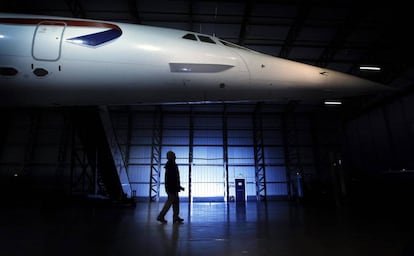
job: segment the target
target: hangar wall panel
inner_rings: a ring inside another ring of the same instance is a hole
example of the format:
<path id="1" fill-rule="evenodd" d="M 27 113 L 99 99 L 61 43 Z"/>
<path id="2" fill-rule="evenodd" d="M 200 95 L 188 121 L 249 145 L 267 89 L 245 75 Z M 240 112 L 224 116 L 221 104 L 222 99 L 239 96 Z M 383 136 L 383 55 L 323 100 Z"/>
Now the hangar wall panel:
<path id="1" fill-rule="evenodd" d="M 266 170 L 266 181 L 269 182 L 286 182 L 286 170 L 284 166 L 269 166 Z"/>
<path id="2" fill-rule="evenodd" d="M 129 159 L 129 164 L 148 164 L 149 162 L 149 156 L 151 156 L 151 147 L 146 145 L 133 145 L 135 146 L 131 146 L 130 150 Z"/>
<path id="3" fill-rule="evenodd" d="M 234 178 L 246 178 L 246 198 L 255 198 L 257 190 L 256 183 L 253 113 L 251 107 L 239 107 L 231 106 L 227 109 L 235 109 L 234 113 L 228 112 L 224 115 L 219 108 L 200 106 L 195 106 L 192 112 L 189 106 L 182 107 L 162 107 L 162 125 L 161 162 L 163 167 L 166 161 L 165 155 L 168 150 L 173 150 L 176 154 L 180 167 L 182 176 L 186 176 L 187 185 L 191 187 L 191 196 L 200 200 L 201 197 L 207 197 L 208 191 L 213 191 L 214 197 L 218 195 L 225 200 L 227 188 L 230 196 L 234 195 Z M 285 150 L 285 138 L 282 130 L 283 124 L 282 115 L 277 113 L 263 113 L 261 117 L 262 127 L 264 163 L 266 168 L 267 195 L 272 196 L 281 195 L 286 190 L 287 184 Z M 131 143 L 130 164 L 149 164 L 153 139 L 152 126 L 141 124 L 136 118 L 146 116 L 146 122 L 153 122 L 151 110 L 149 113 L 132 113 L 132 135 L 131 140 L 135 139 L 135 144 Z M 300 156 L 301 164 L 305 165 L 306 172 L 315 172 L 315 163 L 312 145 L 313 141 L 309 117 L 305 116 L 296 117 L 295 143 L 289 147 Z M 162 167 L 160 182 L 162 188 L 163 184 L 163 169 Z M 161 197 L 167 196 L 161 188 L 159 192 Z M 226 167 L 228 171 L 228 176 L 225 175 Z M 223 146 L 227 144 L 226 153 Z M 227 157 L 226 163 L 224 157 L 225 152 Z M 187 182 L 191 178 L 192 184 Z M 228 184 L 224 183 L 228 177 Z M 228 129 L 223 131 L 223 126 Z M 122 126 L 126 127 L 125 121 Z M 144 179 L 139 181 L 145 183 Z M 228 141 L 223 141 L 225 137 Z M 154 107 L 153 112 L 157 111 Z"/>
<path id="4" fill-rule="evenodd" d="M 189 133 L 188 131 L 176 130 L 163 130 L 163 139 L 162 137 L 163 144 L 180 145 L 184 145 L 188 146 L 189 142 Z"/>
<path id="5" fill-rule="evenodd" d="M 252 135 L 252 131 L 250 130 L 228 130 L 228 144 L 231 145 L 252 145 L 253 141 Z"/>
<path id="6" fill-rule="evenodd" d="M 151 163 L 155 148 L 160 147 L 160 161 L 159 196 L 165 198 L 164 183 L 164 167 L 167 151 L 172 150 L 176 153 L 181 175 L 181 181 L 186 190 L 179 195 L 185 198 L 212 198 L 226 200 L 227 189 L 230 196 L 234 195 L 234 178 L 246 178 L 246 199 L 256 198 L 255 138 L 253 117 L 254 113 L 252 105 L 242 105 L 194 106 L 158 106 L 148 107 L 109 108 L 114 129 L 125 160 L 131 184 L 138 197 L 150 198 Z M 64 179 L 69 178 L 71 145 L 67 145 L 65 158 L 62 162 L 59 158 L 62 151 L 62 142 L 65 126 L 65 118 L 62 112 L 45 110 L 37 112 L 18 112 L 9 122 L 8 133 L 0 152 L 0 175 L 9 176 L 13 171 L 28 168 L 36 173 L 33 177 L 41 185 L 49 186 L 58 169 Z M 268 196 L 287 195 L 286 156 L 286 135 L 281 131 L 284 123 L 281 113 L 265 113 L 261 114 L 263 149 L 266 192 Z M 296 116 L 296 135 L 294 143 L 290 145 L 290 150 L 298 152 L 307 172 L 316 178 L 322 172 L 327 160 L 324 153 L 329 145 L 322 143 L 323 139 L 317 139 L 319 145 L 315 145 L 315 135 L 311 129 L 322 130 L 311 125 L 310 116 Z M 387 130 L 384 126 L 371 133 L 359 130 L 359 126 L 368 124 L 349 124 L 355 132 L 347 133 L 350 139 L 364 132 L 372 139 L 363 138 L 364 142 L 372 144 L 373 139 L 377 148 L 387 147 L 387 143 L 380 139 Z M 407 111 L 405 119 L 402 115 L 395 117 L 389 122 L 393 131 L 401 133 L 406 132 L 400 127 L 392 127 L 392 121 L 401 125 L 410 118 Z M 334 129 L 338 126 L 332 125 L 330 134 L 326 136 L 332 144 L 338 144 Z M 398 136 L 392 139 L 394 152 L 396 143 L 406 143 Z M 158 124 L 161 130 L 160 141 L 156 141 L 156 128 Z M 377 113 L 371 119 L 381 122 L 381 114 Z M 77 175 L 82 173 L 78 162 L 74 168 Z M 369 150 L 359 146 L 359 142 L 351 144 L 365 151 Z M 406 154 L 395 159 L 408 159 Z M 353 161 L 360 161 L 358 156 L 352 157 Z M 403 105 L 410 106 L 410 101 L 406 100 Z M 57 181 L 53 186 L 59 186 Z M 382 156 L 377 153 L 376 157 Z"/>
<path id="7" fill-rule="evenodd" d="M 140 130 L 133 130 L 131 136 L 131 144 L 151 145 L 152 141 L 151 142 L 153 131 L 152 129 L 142 129 Z"/>
<path id="8" fill-rule="evenodd" d="M 131 183 L 131 185 L 132 191 L 136 191 L 136 196 L 139 198 L 148 198 L 149 196 L 150 186 L 148 182 L 144 183 Z"/>
<path id="9" fill-rule="evenodd" d="M 128 170 L 129 178 L 131 183 L 147 183 L 150 177 L 150 165 L 146 164 L 142 165 L 130 165 L 129 169 Z"/>
<path id="10" fill-rule="evenodd" d="M 223 147 L 221 146 L 194 146 L 193 153 L 193 163 L 199 165 L 199 164 L 218 165 L 222 166 L 223 164 Z"/>
<path id="11" fill-rule="evenodd" d="M 229 146 L 228 151 L 229 164 L 236 165 L 254 165 L 254 151 L 253 147 L 241 147 Z"/>
<path id="12" fill-rule="evenodd" d="M 63 111 L 52 109 L 17 109 L 12 111 L 11 118 L 3 126 L 8 127 L 5 130 L 7 134 L 3 140 L 0 149 L 0 179 L 3 183 L 11 178 L 15 179 L 13 190 L 15 192 L 6 192 L 17 196 L 28 197 L 42 196 L 37 192 L 58 191 L 64 191 L 68 192 L 70 173 L 69 155 L 70 151 L 62 151 L 62 145 L 64 141 L 65 124 Z M 2 184 L 6 187 L 10 184 Z"/>
<path id="13" fill-rule="evenodd" d="M 265 146 L 264 149 L 264 154 L 266 158 L 266 164 L 273 165 L 283 165 L 285 164 L 284 149 L 282 146 L 276 146 L 272 147 L 268 146 Z"/>
<path id="14" fill-rule="evenodd" d="M 267 189 L 269 198 L 275 197 L 274 198 L 286 197 L 286 196 L 288 193 L 288 187 L 287 183 L 267 183 Z"/>
<path id="15" fill-rule="evenodd" d="M 21 165 L 24 163 L 24 159 L 25 149 L 23 145 L 12 144 L 8 144 L 7 149 L 2 152 L 0 160 L 3 163 L 9 163 L 10 165 L 14 165 L 19 169 L 21 169 L 17 167 Z"/>
<path id="16" fill-rule="evenodd" d="M 399 98 L 392 102 L 372 110 L 348 122 L 345 127 L 347 138 L 346 144 L 347 148 L 347 154 L 350 160 L 348 165 L 351 169 L 365 173 L 378 174 L 391 170 L 398 170 L 405 169 L 414 170 L 414 160 L 413 156 L 414 148 L 414 114 L 413 108 L 414 95 L 412 94 Z"/>
<path id="17" fill-rule="evenodd" d="M 193 143 L 196 145 L 222 145 L 223 141 L 222 130 L 202 130 L 198 128 L 195 128 L 194 133 L 194 139 Z"/>

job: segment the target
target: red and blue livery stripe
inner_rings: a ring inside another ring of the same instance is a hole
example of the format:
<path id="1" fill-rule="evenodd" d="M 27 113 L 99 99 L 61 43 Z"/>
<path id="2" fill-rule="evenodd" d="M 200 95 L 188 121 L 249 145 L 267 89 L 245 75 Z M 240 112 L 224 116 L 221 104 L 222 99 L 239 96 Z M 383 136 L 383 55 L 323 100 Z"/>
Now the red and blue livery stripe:
<path id="1" fill-rule="evenodd" d="M 111 29 L 91 34 L 89 34 L 77 37 L 66 39 L 66 41 L 72 42 L 78 44 L 92 46 L 98 46 L 102 44 L 115 39 L 121 36 L 122 35 L 122 31 L 117 29 Z"/>
<path id="2" fill-rule="evenodd" d="M 114 24 L 103 22 L 90 21 L 76 20 L 54 19 L 23 18 L 0 18 L 0 23 L 5 24 L 32 25 L 46 24 L 50 25 L 61 26 L 88 27 L 103 28 L 107 28 L 109 29 L 104 31 L 75 37 L 66 39 L 66 41 L 82 45 L 95 47 L 115 39 L 121 36 L 122 32 L 121 28 Z"/>

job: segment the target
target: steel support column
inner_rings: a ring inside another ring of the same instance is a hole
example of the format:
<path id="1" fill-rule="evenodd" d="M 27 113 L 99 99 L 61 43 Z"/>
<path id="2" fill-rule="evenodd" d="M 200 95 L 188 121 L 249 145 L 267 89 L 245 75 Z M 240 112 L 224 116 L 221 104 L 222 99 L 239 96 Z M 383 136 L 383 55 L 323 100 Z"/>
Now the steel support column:
<path id="1" fill-rule="evenodd" d="M 193 164 L 194 138 L 194 124 L 193 109 L 191 108 L 189 124 L 189 156 L 188 175 L 188 197 L 190 205 L 192 202 L 192 188 L 191 190 L 192 184 L 192 167 L 194 163 Z"/>
<path id="2" fill-rule="evenodd" d="M 223 123 L 222 129 L 223 135 L 222 133 L 223 139 L 223 166 L 225 173 L 225 193 L 226 193 L 225 197 L 227 202 L 230 202 L 229 179 L 228 159 L 228 138 L 227 119 L 227 106 L 225 103 L 222 116 L 222 125 Z"/>
<path id="3" fill-rule="evenodd" d="M 282 126 L 284 149 L 285 161 L 288 190 L 288 196 L 291 200 L 295 199 L 299 199 L 301 196 L 299 192 L 299 187 L 300 185 L 298 181 L 300 180 L 303 172 L 303 168 L 301 163 L 300 150 L 298 141 L 298 137 L 296 123 L 296 117 L 294 112 L 298 102 L 292 101 L 288 105 L 282 117 Z"/>
<path id="4" fill-rule="evenodd" d="M 153 203 L 159 201 L 160 185 L 161 163 L 161 154 L 162 138 L 162 134 L 163 126 L 162 128 L 163 117 L 162 110 L 160 105 L 154 113 L 153 120 L 152 148 L 151 149 L 151 164 L 150 169 L 151 167 L 150 188 L 150 199 Z"/>
<path id="5" fill-rule="evenodd" d="M 263 135 L 262 112 L 262 104 L 258 103 L 255 108 L 255 111 L 253 115 L 253 126 L 254 150 L 255 168 L 256 190 L 256 196 L 258 201 L 266 201 L 266 184 L 265 165 L 264 146 Z"/>

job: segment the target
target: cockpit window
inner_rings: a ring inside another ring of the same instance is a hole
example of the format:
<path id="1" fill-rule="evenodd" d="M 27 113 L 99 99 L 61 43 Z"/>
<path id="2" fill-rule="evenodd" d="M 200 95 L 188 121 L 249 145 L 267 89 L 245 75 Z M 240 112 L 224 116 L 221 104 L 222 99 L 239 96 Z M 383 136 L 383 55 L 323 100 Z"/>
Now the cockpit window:
<path id="1" fill-rule="evenodd" d="M 195 35 L 190 33 L 185 35 L 181 38 L 192 40 L 197 41 L 197 39 Z"/>
<path id="2" fill-rule="evenodd" d="M 215 41 L 213 41 L 210 37 L 206 36 L 198 35 L 199 40 L 203 42 L 209 43 L 216 44 Z"/>
<path id="3" fill-rule="evenodd" d="M 196 41 L 200 40 L 202 42 L 214 44 L 216 44 L 216 43 L 212 38 L 208 36 L 198 35 L 196 36 L 195 34 L 189 33 L 185 35 L 181 38 L 186 39 Z"/>

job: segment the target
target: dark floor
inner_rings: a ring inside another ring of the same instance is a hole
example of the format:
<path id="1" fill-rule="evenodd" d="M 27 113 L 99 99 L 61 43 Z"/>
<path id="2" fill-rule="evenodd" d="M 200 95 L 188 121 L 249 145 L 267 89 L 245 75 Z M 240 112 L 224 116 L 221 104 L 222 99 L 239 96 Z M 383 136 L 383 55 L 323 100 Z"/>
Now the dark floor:
<path id="1" fill-rule="evenodd" d="M 414 240 L 412 215 L 405 212 L 403 207 L 391 209 L 385 205 L 363 207 L 357 206 L 340 208 L 307 206 L 295 203 L 283 202 L 272 202 L 264 203 L 248 202 L 240 205 L 235 203 L 181 203 L 181 215 L 186 221 L 182 224 L 171 224 L 171 210 L 166 217 L 168 224 L 161 224 L 155 220 L 163 203 L 138 203 L 136 207 L 124 206 L 91 206 L 67 205 L 53 206 L 15 205 L 2 209 L 0 223 L 0 256 L 19 255 L 120 255 L 215 255 L 269 255 L 276 256 L 309 255 L 328 256 L 353 255 L 371 255 L 380 256 L 413 255 Z"/>

